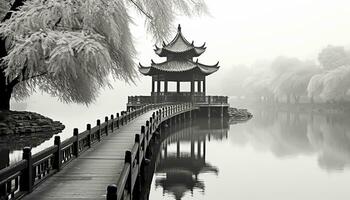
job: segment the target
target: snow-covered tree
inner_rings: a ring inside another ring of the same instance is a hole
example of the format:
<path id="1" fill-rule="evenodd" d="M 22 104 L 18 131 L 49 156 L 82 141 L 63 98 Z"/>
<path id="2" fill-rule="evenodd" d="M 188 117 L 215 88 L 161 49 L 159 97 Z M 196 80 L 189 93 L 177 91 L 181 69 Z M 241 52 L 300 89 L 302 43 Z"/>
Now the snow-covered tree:
<path id="1" fill-rule="evenodd" d="M 21 99 L 27 97 L 37 89 L 58 97 L 62 101 L 89 104 L 95 99 L 100 88 L 109 85 L 109 77 L 131 81 L 136 77 L 134 61 L 135 51 L 129 26 L 132 21 L 131 15 L 135 11 L 144 16 L 147 32 L 152 33 L 157 41 L 167 36 L 173 26 L 172 22 L 177 15 L 184 14 L 189 16 L 195 14 L 201 14 L 207 11 L 205 3 L 201 0 L 178 0 L 172 1 L 160 0 L 32 0 L 0 0 L 0 16 L 2 20 L 0 26 L 0 56 L 1 60 L 0 71 L 0 110 L 8 110 L 10 98 Z"/>
<path id="2" fill-rule="evenodd" d="M 337 46 L 329 46 L 323 49 L 319 55 L 319 60 L 324 70 L 317 74 L 312 77 L 308 86 L 308 95 L 311 97 L 319 97 L 325 101 L 341 101 L 345 99 L 348 95 L 350 88 L 350 57 L 348 52 L 343 47 Z"/>
<path id="3" fill-rule="evenodd" d="M 257 61 L 252 65 L 251 70 L 252 71 L 250 75 L 246 77 L 245 78 L 242 85 L 245 91 L 245 95 L 252 98 L 257 99 L 260 101 L 268 102 L 272 102 L 273 100 L 273 95 L 270 89 L 270 85 L 273 77 L 272 78 L 271 66 L 270 68 L 271 63 L 266 61 Z"/>
<path id="4" fill-rule="evenodd" d="M 343 65 L 350 64 L 350 58 L 349 54 L 345 51 L 344 47 L 340 46 L 334 46 L 330 45 L 323 49 L 322 49 L 318 56 L 318 59 L 322 67 L 326 70 L 331 70 Z"/>
<path id="5" fill-rule="evenodd" d="M 288 104 L 291 100 L 289 99 L 293 98 L 294 102 L 298 103 L 301 96 L 308 94 L 307 93 L 307 87 L 309 83 L 310 78 L 315 74 L 319 72 L 319 68 L 311 61 L 303 61 L 296 58 L 279 57 L 272 63 L 271 67 L 275 73 L 274 74 L 274 78 L 271 85 L 271 89 L 276 97 L 280 98 L 286 96 Z"/>

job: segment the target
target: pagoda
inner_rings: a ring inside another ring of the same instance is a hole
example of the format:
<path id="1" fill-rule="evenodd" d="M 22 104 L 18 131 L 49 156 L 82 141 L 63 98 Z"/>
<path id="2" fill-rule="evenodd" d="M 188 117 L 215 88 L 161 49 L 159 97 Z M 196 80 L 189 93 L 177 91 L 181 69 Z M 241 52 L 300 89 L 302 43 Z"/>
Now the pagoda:
<path id="1" fill-rule="evenodd" d="M 139 72 L 144 75 L 152 77 L 152 90 L 150 96 L 128 96 L 127 110 L 138 108 L 145 105 L 157 103 L 177 103 L 188 102 L 193 104 L 198 108 L 198 112 L 200 115 L 215 116 L 225 116 L 229 105 L 227 96 L 206 96 L 206 77 L 219 69 L 219 62 L 213 65 L 208 65 L 200 63 L 197 57 L 204 53 L 206 49 L 205 43 L 200 46 L 195 46 L 193 41 L 189 42 L 182 34 L 181 26 L 178 24 L 177 33 L 173 39 L 168 43 L 163 42 L 162 48 L 155 45 L 155 53 L 160 57 L 165 58 L 163 62 L 154 62 L 152 59 L 150 66 L 145 66 L 140 63 L 139 66 Z"/>
<path id="2" fill-rule="evenodd" d="M 157 63 L 152 60 L 151 65 L 146 67 L 140 64 L 139 71 L 144 75 L 152 77 L 152 91 L 151 95 L 159 102 L 168 101 L 173 101 L 180 102 L 193 100 L 193 96 L 205 96 L 206 92 L 206 76 L 207 76 L 215 72 L 219 69 L 219 62 L 214 65 L 206 65 L 199 62 L 197 58 L 195 62 L 194 57 L 198 57 L 206 51 L 205 43 L 201 46 L 195 46 L 193 40 L 191 43 L 183 36 L 180 25 L 178 25 L 177 34 L 173 40 L 167 44 L 164 42 L 161 48 L 156 45 L 154 51 L 160 57 L 165 57 L 167 61 Z M 190 91 L 182 91 L 180 87 L 181 82 L 185 82 L 190 83 Z M 176 82 L 176 91 L 168 91 L 168 82 Z"/>

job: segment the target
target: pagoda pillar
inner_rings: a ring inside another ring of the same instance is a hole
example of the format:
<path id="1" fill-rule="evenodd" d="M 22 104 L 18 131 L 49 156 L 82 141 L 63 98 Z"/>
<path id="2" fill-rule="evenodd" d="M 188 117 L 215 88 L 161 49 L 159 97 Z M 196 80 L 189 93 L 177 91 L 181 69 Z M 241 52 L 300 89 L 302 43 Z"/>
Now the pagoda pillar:
<path id="1" fill-rule="evenodd" d="M 160 92 L 160 88 L 161 90 L 160 86 L 160 82 L 161 81 L 157 80 L 157 92 L 159 96 Z"/>
<path id="2" fill-rule="evenodd" d="M 152 81 L 152 93 L 156 92 L 155 91 L 155 84 L 153 79 Z"/>
<path id="3" fill-rule="evenodd" d="M 181 142 L 177 141 L 177 148 L 176 155 L 178 159 L 180 156 L 180 143 Z"/>
<path id="4" fill-rule="evenodd" d="M 206 156 L 206 141 L 204 138 L 203 145 L 203 159 L 205 162 Z"/>
<path id="5" fill-rule="evenodd" d="M 202 93 L 201 88 L 201 81 L 199 79 L 198 84 L 198 93 Z"/>
<path id="6" fill-rule="evenodd" d="M 204 77 L 203 84 L 203 91 L 205 97 L 206 94 L 206 79 Z"/>
<path id="7" fill-rule="evenodd" d="M 166 81 L 168 80 L 164 81 L 164 92 L 167 93 L 168 91 L 168 81 Z"/>
<path id="8" fill-rule="evenodd" d="M 191 158 L 194 158 L 195 156 L 195 145 L 194 140 L 191 140 L 191 151 L 190 149 Z"/>
<path id="9" fill-rule="evenodd" d="M 180 81 L 177 81 L 177 93 L 180 93 Z"/>
<path id="10" fill-rule="evenodd" d="M 191 82 L 191 95 L 193 95 L 194 91 L 194 81 L 192 77 Z"/>
<path id="11" fill-rule="evenodd" d="M 200 159 L 201 157 L 201 140 L 198 140 L 197 143 L 197 158 Z"/>

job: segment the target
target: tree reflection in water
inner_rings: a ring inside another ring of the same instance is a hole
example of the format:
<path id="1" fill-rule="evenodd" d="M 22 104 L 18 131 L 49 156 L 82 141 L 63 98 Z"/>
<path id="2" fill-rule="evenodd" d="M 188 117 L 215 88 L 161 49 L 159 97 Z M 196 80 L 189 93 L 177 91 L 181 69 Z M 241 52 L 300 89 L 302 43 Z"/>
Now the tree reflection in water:
<path id="1" fill-rule="evenodd" d="M 350 117 L 338 114 L 321 114 L 290 112 L 284 112 L 259 110 L 254 112 L 254 117 L 248 124 L 240 124 L 235 126 L 231 126 L 230 135 L 230 141 L 235 145 L 250 145 L 259 151 L 270 151 L 277 157 L 281 158 L 302 155 L 308 155 L 315 154 L 318 159 L 318 165 L 323 169 L 328 171 L 343 170 L 349 167 L 350 163 Z"/>
<path id="2" fill-rule="evenodd" d="M 44 142 L 50 139 L 55 134 L 57 134 L 57 131 L 53 132 L 39 132 L 28 134 L 30 133 L 22 134 L 14 134 L 2 136 L 0 136 L 0 169 L 5 167 L 22 159 L 22 149 L 27 146 L 27 147 L 31 147 L 33 148 L 38 146 Z"/>

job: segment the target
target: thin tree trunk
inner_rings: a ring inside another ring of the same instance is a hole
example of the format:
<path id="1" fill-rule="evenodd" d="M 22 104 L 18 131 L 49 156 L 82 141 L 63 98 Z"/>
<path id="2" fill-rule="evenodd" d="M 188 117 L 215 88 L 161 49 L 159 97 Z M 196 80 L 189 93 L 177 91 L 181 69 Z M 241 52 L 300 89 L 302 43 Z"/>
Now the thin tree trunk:
<path id="1" fill-rule="evenodd" d="M 4 74 L 4 72 L 0 72 L 0 109 L 1 111 L 5 110 L 9 110 L 10 108 L 10 101 L 12 92 L 12 88 L 9 88 L 7 84 L 6 83 L 6 78 Z"/>

